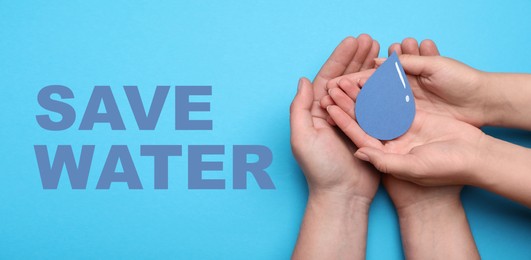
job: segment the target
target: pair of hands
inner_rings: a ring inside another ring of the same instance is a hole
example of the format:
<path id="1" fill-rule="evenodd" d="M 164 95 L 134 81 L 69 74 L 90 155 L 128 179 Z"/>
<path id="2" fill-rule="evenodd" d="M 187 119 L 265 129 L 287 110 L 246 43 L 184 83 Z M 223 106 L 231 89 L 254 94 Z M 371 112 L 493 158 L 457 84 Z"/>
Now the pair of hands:
<path id="1" fill-rule="evenodd" d="M 369 162 L 384 174 L 383 182 L 400 213 L 401 208 L 429 199 L 436 197 L 458 196 L 459 192 L 458 186 L 443 186 L 468 184 L 481 187 L 531 207 L 531 193 L 525 184 L 531 182 L 531 177 L 528 173 L 531 166 L 531 150 L 493 138 L 483 133 L 478 127 L 489 125 L 518 128 L 531 130 L 531 121 L 527 120 L 531 112 L 531 74 L 487 73 L 479 71 L 454 60 L 440 56 L 434 42 L 424 41 L 419 48 L 415 39 L 405 39 L 401 45 L 395 44 L 389 48 L 389 52 L 397 52 L 406 73 L 416 101 L 416 114 L 411 127 L 405 134 L 391 141 L 381 142 L 363 132 L 354 118 L 355 101 L 360 89 L 375 70 L 368 70 L 344 75 L 331 80 L 327 84 L 328 94 L 320 100 L 321 107 L 326 109 L 329 115 L 328 122 L 337 125 L 359 149 L 354 154 L 356 158 Z M 416 194 L 414 201 L 404 199 L 408 194 Z M 383 59 L 376 59 L 376 65 L 383 63 Z M 411 182 L 401 184 L 397 179 Z M 416 186 L 411 183 L 418 184 L 425 187 Z"/>
<path id="2" fill-rule="evenodd" d="M 381 175 L 379 171 L 387 173 L 409 173 L 402 175 L 383 175 L 383 182 L 399 213 L 421 207 L 425 204 L 459 204 L 459 193 L 462 186 L 449 186 L 427 187 L 412 183 L 419 182 L 419 178 L 410 178 L 410 173 L 420 173 L 430 170 L 432 174 L 448 174 L 449 167 L 455 168 L 454 173 L 459 175 L 463 167 L 470 163 L 462 150 L 456 148 L 455 144 L 467 140 L 473 144 L 484 135 L 479 129 L 461 121 L 467 121 L 475 125 L 481 125 L 483 112 L 477 110 L 477 104 L 484 101 L 480 98 L 473 98 L 478 77 L 474 76 L 478 72 L 456 61 L 432 56 L 440 55 L 433 41 L 424 41 L 420 45 L 413 39 L 406 39 L 400 44 L 394 44 L 389 48 L 389 52 L 395 51 L 399 54 L 410 54 L 400 58 L 406 73 L 412 75 L 408 79 L 415 95 L 417 106 L 417 114 L 411 128 L 404 136 L 384 144 L 364 133 L 354 120 L 354 101 L 360 86 L 372 73 L 379 50 L 379 44 L 367 35 L 362 35 L 358 38 L 346 38 L 336 49 L 315 78 L 313 85 L 306 79 L 300 79 L 298 93 L 291 106 L 292 145 L 294 153 L 307 178 L 311 194 L 331 194 L 342 199 L 354 199 L 363 202 L 368 208 L 377 190 Z M 410 156 L 416 161 L 418 169 L 401 169 L 411 165 L 389 164 L 386 156 L 402 156 Z M 443 89 L 449 84 L 458 84 L 463 87 L 454 92 Z M 415 58 L 421 58 L 423 62 L 436 63 L 427 70 Z M 434 183 L 421 179 L 421 184 L 455 184 L 450 182 L 446 183 Z M 334 121 L 343 132 L 332 126 Z M 360 159 L 371 162 L 377 169 Z M 457 147 L 466 147 L 466 143 Z M 432 172 L 440 169 L 440 173 Z M 441 164 L 448 166 L 441 168 Z M 435 164 L 439 168 L 432 168 Z M 363 148 L 357 151 L 357 147 Z"/>
<path id="3" fill-rule="evenodd" d="M 340 44 L 320 70 L 313 83 L 303 77 L 299 82 L 299 88 L 291 107 L 291 139 L 293 152 L 307 179 L 310 192 L 305 215 L 293 256 L 297 259 L 355 257 L 363 260 L 368 220 L 368 210 L 381 179 L 397 210 L 406 257 L 423 259 L 432 257 L 474 259 L 479 257 L 459 196 L 463 184 L 467 184 L 481 187 L 531 207 L 531 192 L 527 186 L 531 181 L 531 150 L 486 135 L 478 128 L 485 125 L 512 127 L 531 130 L 531 121 L 527 120 L 531 112 L 531 74 L 487 73 L 476 70 L 454 60 L 439 56 L 438 49 L 432 41 L 426 40 L 419 45 L 415 39 L 406 39 L 400 44 L 390 45 L 389 52 L 397 52 L 415 97 L 416 113 L 412 126 L 403 136 L 390 141 L 382 142 L 364 133 L 354 118 L 355 100 L 363 85 L 383 60 L 377 58 L 380 46 L 367 34 L 355 38 L 349 37 Z"/>
<path id="4" fill-rule="evenodd" d="M 355 121 L 354 112 L 355 100 L 361 86 L 368 78 L 373 71 L 350 74 L 338 79 L 328 86 L 330 95 L 321 101 L 321 106 L 326 107 L 333 122 L 360 148 L 355 154 L 357 158 L 370 162 L 381 172 L 388 173 L 398 178 L 428 186 L 446 185 L 473 184 L 477 167 L 481 162 L 481 144 L 486 137 L 484 133 L 475 126 L 485 125 L 489 98 L 485 95 L 491 92 L 480 90 L 482 76 L 480 72 L 456 61 L 438 56 L 428 56 L 438 54 L 436 47 L 430 43 L 425 57 L 419 56 L 419 49 L 415 48 L 416 42 L 408 39 L 401 46 L 395 45 L 391 46 L 390 51 L 395 51 L 399 54 L 406 53 L 400 57 L 416 99 L 417 113 L 410 129 L 403 136 L 384 143 L 364 133 Z"/>
<path id="5" fill-rule="evenodd" d="M 357 38 L 349 37 L 342 41 L 321 69 L 313 82 L 302 78 L 290 109 L 291 137 L 292 149 L 307 178 L 310 193 L 298 240 L 293 255 L 293 259 L 311 259 L 364 258 L 369 208 L 378 188 L 381 179 L 397 209 L 404 249 L 406 257 L 424 259 L 435 255 L 444 259 L 470 259 L 479 257 L 459 196 L 462 186 L 454 185 L 462 182 L 432 181 L 420 174 L 426 171 L 451 178 L 441 179 L 450 180 L 457 175 L 465 179 L 467 175 L 461 172 L 468 166 L 471 152 L 460 150 L 468 145 L 473 152 L 474 144 L 483 138 L 483 133 L 475 127 L 483 124 L 482 111 L 476 109 L 484 99 L 474 98 L 479 72 L 455 61 L 438 57 L 439 53 L 434 43 L 428 40 L 419 45 L 415 39 L 406 39 L 400 44 L 393 44 L 388 50 L 402 55 L 401 60 L 416 99 L 417 113 L 411 128 L 406 134 L 394 140 L 383 143 L 365 134 L 359 127 L 354 118 L 355 100 L 361 86 L 374 71 L 374 67 L 384 61 L 376 59 L 379 52 L 379 44 L 368 35 L 361 35 Z M 405 156 L 412 160 L 406 163 L 401 157 L 389 161 L 389 156 Z M 451 84 L 458 84 L 460 88 L 447 88 Z M 433 188 L 418 184 L 434 184 Z"/>

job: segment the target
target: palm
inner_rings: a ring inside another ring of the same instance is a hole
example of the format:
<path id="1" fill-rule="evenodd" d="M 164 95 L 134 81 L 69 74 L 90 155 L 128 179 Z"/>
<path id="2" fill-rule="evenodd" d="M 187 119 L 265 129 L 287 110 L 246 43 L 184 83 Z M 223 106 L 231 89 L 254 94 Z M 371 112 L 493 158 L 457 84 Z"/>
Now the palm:
<path id="1" fill-rule="evenodd" d="M 308 103 L 308 108 L 303 104 L 292 105 L 292 109 L 297 109 L 291 115 L 292 146 L 295 157 L 303 169 L 310 188 L 359 196 L 372 200 L 378 187 L 380 175 L 372 166 L 361 161 L 353 156 L 356 148 L 351 142 L 347 141 L 343 134 L 330 126 L 326 121 L 326 111 L 319 107 L 319 100 L 326 95 L 326 85 L 329 80 L 347 73 L 357 72 L 374 66 L 374 59 L 379 51 L 379 44 L 367 35 L 362 35 L 358 39 L 348 38 L 341 43 L 323 66 L 313 82 L 313 93 L 310 98 L 314 100 L 312 104 Z"/>
<path id="2" fill-rule="evenodd" d="M 319 183 L 320 187 L 332 188 L 339 192 L 346 192 L 360 196 L 372 198 L 376 191 L 378 186 L 380 175 L 371 165 L 361 161 L 352 155 L 358 149 L 342 133 L 328 124 L 325 119 L 318 116 L 313 116 L 314 128 L 313 137 L 309 138 L 306 158 L 311 158 L 312 161 L 305 162 L 304 165 L 308 165 L 307 171 L 318 173 L 307 177 L 312 179 L 309 183 Z M 320 114 L 324 111 L 313 111 L 322 109 L 313 105 L 312 112 L 313 115 Z M 319 158 L 319 160 L 314 160 L 314 158 Z"/>
<path id="3" fill-rule="evenodd" d="M 399 138 L 386 142 L 383 146 L 383 150 L 386 152 L 405 154 L 417 151 L 417 155 L 422 156 L 425 160 L 427 166 L 432 159 L 441 159 L 449 161 L 445 165 L 456 167 L 463 164 L 463 157 L 456 154 L 453 156 L 448 155 L 448 150 L 440 149 L 442 143 L 451 142 L 464 134 L 471 134 L 476 128 L 471 126 L 472 129 L 465 129 L 459 124 L 460 122 L 448 117 L 441 116 L 430 114 L 422 110 L 418 109 L 413 123 L 409 131 Z M 458 186 L 425 187 L 415 184 L 397 179 L 389 175 L 384 175 L 383 182 L 397 209 L 401 209 L 410 205 L 420 203 L 431 200 L 433 198 L 439 198 L 443 195 L 454 196 L 458 195 L 462 187 Z M 435 171 L 438 168 L 431 168 Z M 451 120 L 449 124 L 448 120 Z"/>
<path id="4" fill-rule="evenodd" d="M 394 140 L 385 143 L 382 150 L 389 153 L 408 154 L 414 155 L 421 161 L 425 171 L 429 171 L 432 175 L 443 174 L 447 174 L 450 172 L 457 172 L 461 169 L 465 169 L 470 162 L 469 154 L 473 153 L 474 145 L 479 142 L 484 135 L 482 131 L 475 127 L 450 117 L 432 114 L 419 109 L 411 128 L 406 134 Z M 443 170 L 437 165 L 447 165 Z"/>
<path id="5" fill-rule="evenodd" d="M 418 155 L 425 156 L 427 166 L 430 159 L 444 159 L 449 161 L 446 165 L 450 166 L 455 165 L 450 161 L 460 161 L 463 157 L 457 156 L 448 156 L 443 149 L 436 149 L 445 137 L 447 142 L 451 142 L 453 137 L 460 134 L 457 129 L 464 128 L 468 134 L 473 134 L 474 130 L 466 127 L 454 121 L 447 121 L 440 117 L 430 117 L 435 114 L 452 118 L 460 119 L 469 118 L 478 118 L 469 115 L 467 107 L 471 102 L 465 99 L 459 104 L 451 103 L 447 100 L 460 100 L 454 97 L 471 97 L 470 93 L 447 93 L 438 88 L 436 82 L 442 82 L 447 85 L 456 83 L 444 76 L 446 68 L 440 68 L 437 73 L 428 78 L 420 76 L 407 76 L 416 100 L 417 113 L 410 130 L 404 135 L 385 144 L 385 149 L 392 150 L 402 153 L 406 153 L 416 150 Z M 408 206 L 446 197 L 458 197 L 463 186 L 450 186 L 426 187 L 398 179 L 386 174 L 383 178 L 383 183 L 398 210 Z M 424 45 L 424 50 L 419 50 L 416 41 L 407 40 L 403 42 L 402 46 L 394 46 L 395 50 L 401 53 L 416 55 L 439 56 L 436 45 Z M 472 78 L 467 82 L 461 82 L 461 91 L 472 90 Z M 432 132 L 428 130 L 438 130 Z"/>
<path id="6" fill-rule="evenodd" d="M 458 124 L 449 124 L 445 121 L 454 119 L 454 107 L 445 103 L 444 99 L 436 95 L 433 88 L 425 87 L 432 82 L 418 77 L 407 76 L 415 96 L 417 111 L 413 124 L 406 134 L 394 140 L 382 143 L 364 133 L 353 120 L 354 103 L 349 98 L 355 99 L 356 92 L 355 86 L 347 81 L 340 87 L 347 92 L 351 92 L 350 97 L 342 92 L 332 92 L 332 99 L 342 110 L 349 113 L 339 113 L 344 116 L 334 118 L 337 124 L 344 129 L 350 138 L 361 147 L 366 146 L 375 146 L 387 152 L 406 154 L 412 151 L 424 149 L 429 152 L 417 153 L 421 155 L 434 155 L 430 157 L 425 157 L 428 164 L 430 158 L 446 158 L 450 160 L 460 160 L 459 156 L 448 157 L 437 147 L 441 147 L 438 142 L 446 141 L 450 142 L 461 133 L 455 130 L 464 127 Z M 403 208 L 426 200 L 448 196 L 458 196 L 461 187 L 425 187 L 412 183 L 399 180 L 389 175 L 383 175 L 383 181 L 384 185 L 397 208 Z M 395 51 L 400 55 L 403 49 L 406 54 L 421 55 L 416 40 L 412 41 L 404 41 L 402 45 L 396 44 L 390 47 L 390 53 Z M 351 82 L 362 82 L 372 75 L 372 71 L 343 76 L 349 78 Z M 437 47 L 433 44 L 432 48 L 424 48 L 422 55 L 438 55 Z M 467 134 L 474 135 L 474 129 L 468 129 Z M 456 123 L 455 119 L 450 123 Z"/>
<path id="7" fill-rule="evenodd" d="M 482 132 L 477 128 L 448 116 L 437 115 L 419 108 L 416 113 L 415 118 L 409 130 L 403 135 L 393 140 L 388 141 L 383 144 L 383 150 L 386 152 L 404 154 L 411 152 L 414 148 L 434 143 L 447 142 L 453 140 L 460 140 L 464 139 L 473 142 L 481 137 Z"/>

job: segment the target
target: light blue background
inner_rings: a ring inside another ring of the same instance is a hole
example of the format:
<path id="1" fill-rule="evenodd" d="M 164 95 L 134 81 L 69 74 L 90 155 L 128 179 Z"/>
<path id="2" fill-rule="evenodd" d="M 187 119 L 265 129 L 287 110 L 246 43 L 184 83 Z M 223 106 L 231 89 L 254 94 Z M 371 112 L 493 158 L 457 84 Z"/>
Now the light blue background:
<path id="1" fill-rule="evenodd" d="M 368 32 L 381 43 L 385 56 L 387 46 L 408 36 L 435 39 L 442 53 L 483 70 L 496 71 L 531 72 L 531 30 L 531 1 L 477 1 L 447 0 L 429 4 L 424 1 L 174 1 L 55 1 L 1 1 L 0 8 L 1 167 L 0 180 L 0 258 L 42 259 L 72 258 L 285 259 L 289 257 L 295 243 L 307 196 L 306 182 L 290 152 L 288 110 L 299 76 L 313 77 L 335 46 L 346 36 Z M 462 197 L 476 242 L 484 259 L 526 259 L 530 258 L 531 213 L 529 209 L 487 192 L 474 188 L 465 188 Z M 213 118 L 214 131 L 173 131 L 173 100 L 171 91 L 155 131 L 138 131 L 122 89 L 122 85 L 139 85 L 144 100 L 151 98 L 155 85 L 213 85 L 213 97 L 196 99 L 212 101 L 212 113 L 194 114 L 194 118 Z M 140 144 L 225 144 L 226 155 L 211 158 L 225 161 L 225 171 L 205 175 L 226 178 L 228 190 L 187 190 L 186 149 L 183 156 L 170 159 L 169 190 L 153 190 L 152 158 L 139 156 Z M 96 152 L 87 190 L 71 190 L 67 178 L 62 177 L 58 190 L 42 190 L 33 148 L 33 144 L 70 144 L 79 149 L 81 144 L 96 144 Z M 248 190 L 231 190 L 232 144 L 261 144 L 270 147 L 275 157 L 269 171 L 277 190 L 260 190 L 251 178 Z M 369 259 L 399 259 L 403 257 L 395 211 L 384 190 L 379 190 L 371 209 L 367 253 Z M 77 118 L 74 128 L 59 132 L 45 131 L 36 124 L 35 115 L 45 112 L 36 102 L 37 91 L 48 84 L 63 84 L 73 89 L 76 98 L 70 102 L 76 108 Z M 128 131 L 110 131 L 108 125 L 98 125 L 93 132 L 76 130 L 94 85 L 112 85 Z M 128 190 L 124 184 L 114 184 L 109 191 L 94 190 L 110 144 L 128 144 L 145 190 Z M 531 148 L 531 133 L 521 131 L 489 129 L 489 133 Z"/>

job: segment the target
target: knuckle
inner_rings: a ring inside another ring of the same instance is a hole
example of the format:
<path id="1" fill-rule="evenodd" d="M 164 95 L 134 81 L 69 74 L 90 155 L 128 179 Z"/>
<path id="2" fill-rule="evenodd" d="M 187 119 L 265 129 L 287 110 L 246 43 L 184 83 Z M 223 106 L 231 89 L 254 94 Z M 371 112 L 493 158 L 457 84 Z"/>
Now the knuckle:
<path id="1" fill-rule="evenodd" d="M 378 160 L 380 159 L 376 160 L 375 159 L 374 163 L 373 163 L 376 168 L 380 171 L 384 173 L 390 173 L 389 170 L 388 165 L 382 160 Z"/>
<path id="2" fill-rule="evenodd" d="M 329 80 L 326 84 L 326 89 L 329 90 L 330 90 L 337 87 L 337 84 L 338 80 L 336 79 L 333 79 Z"/>
<path id="3" fill-rule="evenodd" d="M 289 109 L 290 114 L 293 114 L 296 108 L 296 101 L 293 101 L 290 106 Z"/>

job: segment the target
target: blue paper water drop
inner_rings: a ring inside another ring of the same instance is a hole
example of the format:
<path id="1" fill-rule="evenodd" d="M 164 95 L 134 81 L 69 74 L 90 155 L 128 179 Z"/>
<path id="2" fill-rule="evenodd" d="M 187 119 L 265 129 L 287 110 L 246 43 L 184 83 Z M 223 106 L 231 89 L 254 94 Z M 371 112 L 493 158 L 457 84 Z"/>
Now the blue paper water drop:
<path id="1" fill-rule="evenodd" d="M 404 134 L 410 127 L 415 116 L 415 105 L 414 96 L 411 90 L 408 80 L 396 53 L 393 53 L 373 74 L 366 82 L 356 98 L 355 111 L 356 120 L 362 129 L 371 136 L 381 140 L 392 140 Z"/>

